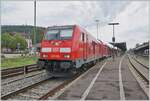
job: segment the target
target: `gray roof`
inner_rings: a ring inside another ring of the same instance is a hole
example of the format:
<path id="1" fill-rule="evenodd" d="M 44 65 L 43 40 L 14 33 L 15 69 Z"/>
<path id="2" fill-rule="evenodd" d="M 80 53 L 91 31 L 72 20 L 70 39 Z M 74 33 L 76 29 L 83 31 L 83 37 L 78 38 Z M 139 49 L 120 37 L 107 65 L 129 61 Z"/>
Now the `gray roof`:
<path id="1" fill-rule="evenodd" d="M 72 28 L 76 25 L 66 25 L 62 26 L 51 26 L 47 28 L 49 29 L 64 29 L 68 28 Z"/>

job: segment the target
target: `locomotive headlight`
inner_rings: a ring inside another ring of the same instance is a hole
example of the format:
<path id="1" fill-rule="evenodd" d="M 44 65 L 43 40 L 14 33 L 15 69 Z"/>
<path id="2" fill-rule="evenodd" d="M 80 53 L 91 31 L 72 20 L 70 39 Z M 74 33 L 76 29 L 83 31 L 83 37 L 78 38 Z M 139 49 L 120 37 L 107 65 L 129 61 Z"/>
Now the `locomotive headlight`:
<path id="1" fill-rule="evenodd" d="M 71 52 L 71 48 L 60 48 L 60 52 Z"/>
<path id="2" fill-rule="evenodd" d="M 68 54 L 64 54 L 64 58 L 70 58 L 70 55 Z"/>
<path id="3" fill-rule="evenodd" d="M 45 52 L 51 52 L 53 50 L 50 48 L 42 48 L 42 50 L 40 51 Z"/>
<path id="4" fill-rule="evenodd" d="M 43 53 L 43 58 L 48 58 L 48 55 L 44 54 Z"/>

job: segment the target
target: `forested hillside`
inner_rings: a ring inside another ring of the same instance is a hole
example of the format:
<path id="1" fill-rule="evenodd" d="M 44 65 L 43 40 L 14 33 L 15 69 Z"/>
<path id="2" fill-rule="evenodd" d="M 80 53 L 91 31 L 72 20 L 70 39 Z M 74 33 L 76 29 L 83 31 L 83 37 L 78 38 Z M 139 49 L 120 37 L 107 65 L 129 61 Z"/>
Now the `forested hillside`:
<path id="1" fill-rule="evenodd" d="M 2 24 L 1 29 L 2 34 L 9 33 L 11 33 L 16 32 L 21 34 L 24 33 L 28 35 L 29 37 L 30 35 L 30 39 L 31 37 L 33 42 L 34 32 L 34 26 L 28 25 L 3 25 Z M 36 43 L 38 43 L 42 40 L 45 28 L 43 27 L 36 27 Z"/>

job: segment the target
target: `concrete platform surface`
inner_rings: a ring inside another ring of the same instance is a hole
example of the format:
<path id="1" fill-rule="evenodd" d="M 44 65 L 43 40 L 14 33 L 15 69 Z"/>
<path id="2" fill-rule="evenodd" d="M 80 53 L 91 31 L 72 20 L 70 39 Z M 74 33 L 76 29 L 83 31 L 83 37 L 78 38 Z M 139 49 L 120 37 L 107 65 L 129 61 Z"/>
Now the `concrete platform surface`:
<path id="1" fill-rule="evenodd" d="M 114 62 L 111 57 L 106 60 L 107 62 L 98 76 L 96 80 L 92 86 L 85 99 L 88 100 L 119 100 L 121 99 L 120 95 L 119 70 L 119 64 L 122 57 L 117 57 Z M 147 97 L 131 73 L 128 67 L 128 63 L 129 64 L 127 56 L 125 56 L 122 61 L 121 67 L 121 71 L 123 87 L 125 98 L 125 99 L 130 100 L 144 100 L 148 99 Z M 104 63 L 106 61 L 103 61 L 94 66 L 92 70 L 91 70 L 85 75 L 75 83 L 62 94 L 56 99 L 63 100 L 80 100 L 83 96 L 83 95 L 100 69 Z"/>

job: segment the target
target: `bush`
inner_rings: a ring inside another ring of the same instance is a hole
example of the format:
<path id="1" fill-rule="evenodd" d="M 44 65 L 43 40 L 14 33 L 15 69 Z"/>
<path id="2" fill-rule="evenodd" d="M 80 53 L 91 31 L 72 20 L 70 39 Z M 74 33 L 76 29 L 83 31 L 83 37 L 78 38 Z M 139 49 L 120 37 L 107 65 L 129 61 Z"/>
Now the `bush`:
<path id="1" fill-rule="evenodd" d="M 2 33 L 1 40 L 1 47 L 4 48 L 10 48 L 12 42 L 13 36 L 12 36 L 8 33 L 4 33 L 3 35 Z"/>
<path id="2" fill-rule="evenodd" d="M 21 36 L 21 35 L 17 34 L 14 36 L 16 41 L 16 44 L 19 43 L 20 43 L 20 48 L 19 46 L 20 50 L 25 50 L 27 47 L 27 43 L 25 39 Z M 17 49 L 17 44 L 16 47 Z"/>
<path id="3" fill-rule="evenodd" d="M 2 48 L 7 48 L 8 50 L 8 48 L 12 50 L 18 49 L 16 48 L 18 47 L 17 44 L 20 43 L 20 45 L 19 49 L 21 50 L 25 50 L 27 47 L 27 43 L 24 37 L 23 37 L 18 33 L 14 36 L 13 36 L 8 33 L 4 33 L 3 35 L 2 33 L 1 40 L 1 44 Z"/>

